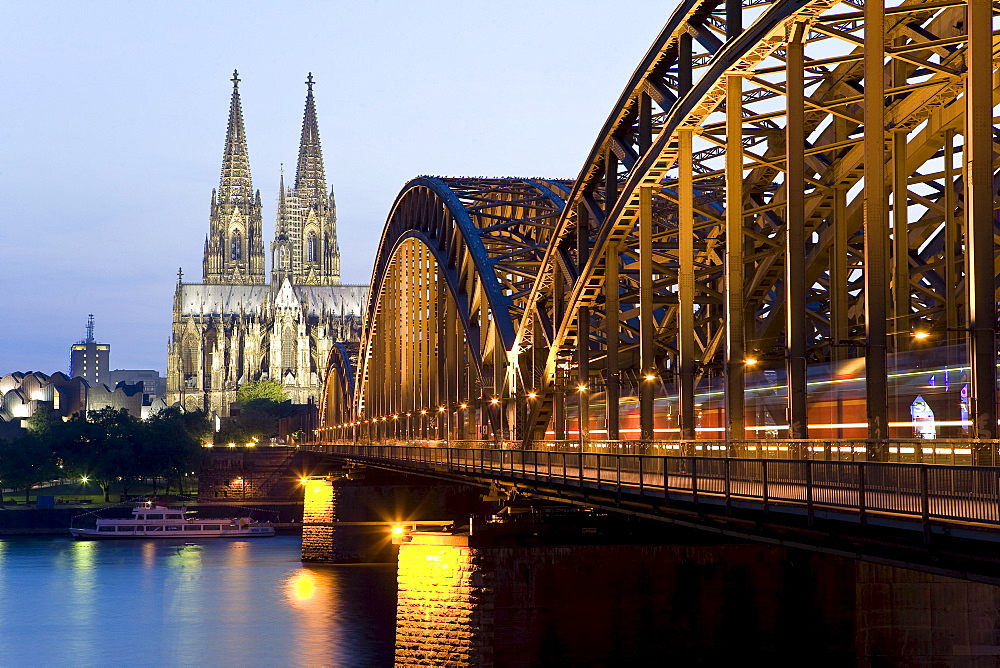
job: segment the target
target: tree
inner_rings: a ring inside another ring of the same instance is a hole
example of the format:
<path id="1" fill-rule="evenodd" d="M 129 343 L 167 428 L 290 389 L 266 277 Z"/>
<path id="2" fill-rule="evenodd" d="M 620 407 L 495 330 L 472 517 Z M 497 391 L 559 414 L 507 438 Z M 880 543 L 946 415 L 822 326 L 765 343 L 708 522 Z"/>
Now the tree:
<path id="1" fill-rule="evenodd" d="M 62 459 L 64 467 L 74 474 L 88 477 L 98 485 L 104 494 L 105 501 L 109 503 L 111 485 L 119 479 L 126 485 L 138 476 L 141 447 L 141 421 L 124 410 L 107 407 L 89 413 L 86 418 L 78 415 L 66 423 L 62 429 L 54 430 L 52 442 L 56 456 Z"/>
<path id="2" fill-rule="evenodd" d="M 201 444 L 211 431 L 211 425 L 205 413 L 201 411 L 183 412 L 180 408 L 170 407 L 152 416 L 145 422 L 141 460 L 141 469 L 154 479 L 154 489 L 157 476 L 168 479 L 176 478 L 179 492 L 183 494 L 183 480 L 187 473 L 198 467 L 202 451 Z"/>
<path id="3" fill-rule="evenodd" d="M 52 479 L 56 474 L 56 467 L 52 451 L 42 439 L 32 433 L 15 441 L 0 440 L 0 490 L 6 487 L 24 491 L 25 501 L 29 500 L 30 488 L 37 484 Z"/>
<path id="4" fill-rule="evenodd" d="M 240 386 L 237 391 L 237 402 L 243 407 L 253 400 L 263 399 L 267 399 L 276 403 L 280 403 L 285 400 L 285 396 L 286 392 L 285 387 L 280 381 L 274 380 L 260 380 L 246 383 Z"/>
<path id="5" fill-rule="evenodd" d="M 53 411 L 51 407 L 45 403 L 40 403 L 33 414 L 27 421 L 27 430 L 31 433 L 41 437 L 47 436 L 51 431 L 53 427 L 60 419 L 53 415 Z"/>

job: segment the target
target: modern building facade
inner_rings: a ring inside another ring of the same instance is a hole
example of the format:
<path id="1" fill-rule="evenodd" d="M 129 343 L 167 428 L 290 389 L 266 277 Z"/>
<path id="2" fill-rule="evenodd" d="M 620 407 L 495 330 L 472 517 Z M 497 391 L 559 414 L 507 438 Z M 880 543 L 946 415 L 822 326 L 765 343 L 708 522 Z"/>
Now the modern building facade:
<path id="1" fill-rule="evenodd" d="M 71 346 L 69 376 L 85 378 L 91 386 L 111 383 L 109 373 L 110 344 L 97 342 L 94 336 L 94 317 L 92 313 L 88 317 L 87 334 L 85 339 L 76 343 Z"/>
<path id="2" fill-rule="evenodd" d="M 121 383 L 130 384 L 142 383 L 142 391 L 144 395 L 144 402 L 148 403 L 158 398 L 163 399 L 166 393 L 166 380 L 157 370 L 145 369 L 116 369 L 109 373 L 110 385 L 115 386 Z"/>
<path id="3" fill-rule="evenodd" d="M 277 200 L 276 233 L 270 247 L 273 264 L 269 283 L 266 278 L 260 192 L 253 189 L 239 90 L 239 77 L 234 75 L 220 186 L 212 195 L 209 233 L 205 240 L 202 283 L 185 283 L 179 272 L 174 298 L 172 335 L 168 347 L 167 402 L 228 416 L 239 384 L 262 379 L 280 379 L 293 403 L 319 402 L 328 355 L 334 342 L 359 340 L 362 310 L 367 300 L 367 285 L 340 285 L 340 258 L 336 226 L 336 207 L 332 191 L 327 192 L 311 73 L 307 81 L 307 93 L 294 186 L 286 188 L 283 174 Z"/>

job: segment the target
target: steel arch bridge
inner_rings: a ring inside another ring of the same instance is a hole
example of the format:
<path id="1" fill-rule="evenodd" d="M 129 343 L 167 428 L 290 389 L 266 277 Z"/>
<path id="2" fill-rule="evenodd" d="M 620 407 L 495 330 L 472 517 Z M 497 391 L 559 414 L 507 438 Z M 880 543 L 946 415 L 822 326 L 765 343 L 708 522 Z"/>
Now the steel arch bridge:
<path id="1" fill-rule="evenodd" d="M 727 445 L 764 437 L 863 440 L 868 459 L 887 459 L 891 440 L 912 435 L 974 439 L 987 459 L 997 437 L 997 174 L 995 106 L 999 101 L 997 5 L 985 0 L 908 0 L 890 3 L 825 0 L 683 0 L 635 70 L 575 181 L 417 178 L 404 187 L 393 206 L 378 253 L 353 396 L 340 401 L 354 412 L 326 413 L 324 438 L 557 440 L 590 438 L 688 441 L 724 438 Z"/>

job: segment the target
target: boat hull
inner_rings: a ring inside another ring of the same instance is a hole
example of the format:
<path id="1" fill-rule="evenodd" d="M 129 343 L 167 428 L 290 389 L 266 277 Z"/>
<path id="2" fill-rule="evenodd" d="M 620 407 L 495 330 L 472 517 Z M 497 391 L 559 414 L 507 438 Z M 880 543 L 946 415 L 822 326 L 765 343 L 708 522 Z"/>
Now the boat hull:
<path id="1" fill-rule="evenodd" d="M 83 529 L 73 528 L 69 530 L 73 538 L 79 540 L 112 540 L 135 539 L 220 538 L 247 538 L 270 537 L 275 536 L 275 529 L 269 526 L 226 529 L 217 531 L 162 531 L 100 532 L 95 529 Z"/>

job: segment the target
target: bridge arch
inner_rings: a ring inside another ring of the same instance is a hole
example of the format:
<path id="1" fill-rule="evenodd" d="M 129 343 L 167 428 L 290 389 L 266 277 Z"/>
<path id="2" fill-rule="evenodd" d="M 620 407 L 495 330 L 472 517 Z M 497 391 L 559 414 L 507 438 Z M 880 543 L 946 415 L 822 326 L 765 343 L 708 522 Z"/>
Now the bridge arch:
<path id="1" fill-rule="evenodd" d="M 998 38 L 985 31 L 970 49 L 967 29 L 974 11 L 989 25 L 991 9 L 959 2 L 932 8 L 916 3 L 838 3 L 826 0 L 727 3 L 708 1 L 682 2 L 637 69 L 596 140 L 554 232 L 529 303 L 536 305 L 521 321 L 515 346 L 528 349 L 539 320 L 553 323 L 546 364 L 522 370 L 539 389 L 524 437 L 566 433 L 558 418 L 567 400 L 586 415 L 590 396 L 599 394 L 603 413 L 597 438 L 664 438 L 725 437 L 727 442 L 773 432 L 782 437 L 871 438 L 869 457 L 885 458 L 884 439 L 912 435 L 907 420 L 890 424 L 909 391 L 891 376 L 891 365 L 948 366 L 915 345 L 914 334 L 930 334 L 964 363 L 953 374 L 949 435 L 996 436 L 996 345 L 988 331 L 996 324 L 995 256 L 997 171 L 990 142 L 997 128 L 980 129 L 980 183 L 977 190 L 959 164 L 966 107 L 974 97 L 984 118 L 1000 97 L 993 86 Z M 832 379 L 853 359 L 866 363 L 851 400 L 863 405 L 862 413 L 816 415 L 821 397 L 811 397 L 807 365 Z M 980 396 L 975 415 L 963 420 L 957 391 L 969 378 L 969 366 L 980 370 L 968 390 Z M 638 403 L 638 420 L 625 434 L 618 414 L 628 395 Z M 977 259 L 962 257 L 964 229 L 981 239 Z M 714 394 L 714 421 L 705 422 L 697 398 Z M 969 350 L 959 321 L 980 321 Z M 976 318 L 967 305 L 976 293 L 982 295 Z M 978 62 L 979 80 L 961 75 Z M 978 203 L 965 202 L 966 193 L 979 191 Z M 811 421 L 829 429 L 810 432 Z M 558 301 L 563 317 L 552 317 Z M 983 212 L 970 219 L 966 208 Z"/>
<path id="2" fill-rule="evenodd" d="M 319 436 L 324 437 L 332 434 L 335 425 L 340 425 L 353 421 L 354 415 L 353 406 L 355 382 L 359 348 L 357 343 L 345 342 L 335 342 L 328 357 L 319 409 L 321 426 Z"/>
<path id="3" fill-rule="evenodd" d="M 437 437 L 468 438 L 503 434 L 509 422 L 504 405 L 491 403 L 508 381 L 508 355 L 540 260 L 570 184 L 552 180 L 418 177 L 405 185 L 391 208 L 376 258 L 359 360 L 355 423 L 359 423 L 364 437 L 392 438 Z"/>
<path id="4" fill-rule="evenodd" d="M 921 394 L 942 422 L 940 436 L 980 438 L 982 444 L 997 436 L 997 170 L 993 108 L 1000 100 L 997 71 L 1000 38 L 991 30 L 997 10 L 988 3 L 963 1 L 866 3 L 830 0 L 686 0 L 679 5 L 625 87 L 574 183 L 515 179 L 416 179 L 404 188 L 393 207 L 375 267 L 355 403 L 373 438 L 391 433 L 371 421 L 418 410 L 450 414 L 467 401 L 497 401 L 501 408 L 488 431 L 507 438 L 514 423 L 521 439 L 572 438 L 567 413 L 575 405 L 577 438 L 718 439 L 728 451 L 750 437 L 786 437 L 806 448 L 805 438 L 867 440 L 868 458 L 886 459 L 888 439 L 915 435 L 908 411 L 916 381 L 893 369 L 920 368 L 924 384 L 944 389 Z M 485 435 L 484 430 L 460 431 L 439 422 L 435 435 Z M 401 373 L 394 353 L 423 354 Z M 386 361 L 389 372 L 376 374 L 371 360 Z M 403 390 L 387 386 L 402 377 L 409 383 Z M 636 420 L 623 429 L 623 410 Z"/>

